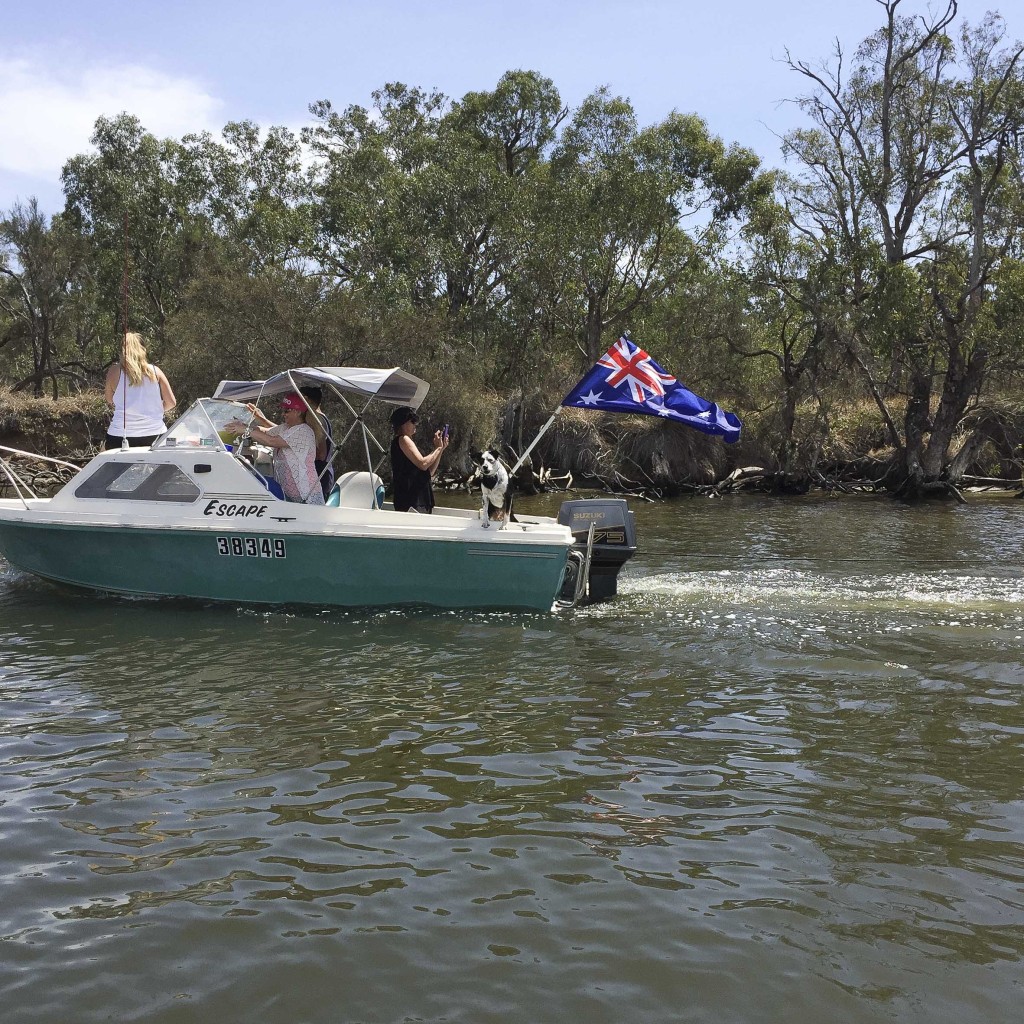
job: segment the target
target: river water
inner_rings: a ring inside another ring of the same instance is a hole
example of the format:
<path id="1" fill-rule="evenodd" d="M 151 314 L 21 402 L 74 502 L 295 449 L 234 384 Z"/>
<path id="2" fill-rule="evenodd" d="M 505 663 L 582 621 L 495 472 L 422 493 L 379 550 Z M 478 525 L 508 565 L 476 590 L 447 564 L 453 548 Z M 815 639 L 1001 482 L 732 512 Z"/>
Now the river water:
<path id="1" fill-rule="evenodd" d="M 968 507 L 904 508 L 876 499 L 770 501 L 747 497 L 636 506 L 640 548 L 613 603 L 559 616 L 509 614 L 290 612 L 83 597 L 37 583 L 0 563 L 0 1015 L 6 1024 L 107 1022 L 496 1022 L 987 1023 L 1018 1021 L 1024 989 L 1024 714 L 1024 501 L 977 499 Z"/>

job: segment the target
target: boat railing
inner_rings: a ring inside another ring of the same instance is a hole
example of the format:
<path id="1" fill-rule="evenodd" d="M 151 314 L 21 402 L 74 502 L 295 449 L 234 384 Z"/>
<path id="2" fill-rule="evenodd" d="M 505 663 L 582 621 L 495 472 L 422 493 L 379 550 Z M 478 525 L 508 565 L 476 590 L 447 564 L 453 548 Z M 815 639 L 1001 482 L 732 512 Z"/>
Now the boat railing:
<path id="1" fill-rule="evenodd" d="M 37 497 L 30 487 L 23 480 L 22 482 L 7 461 L 0 455 L 0 466 L 12 487 L 26 509 L 29 508 L 27 500 L 22 489 L 23 487 L 29 494 L 33 498 Z"/>
<path id="2" fill-rule="evenodd" d="M 0 452 L 5 452 L 16 455 L 24 456 L 25 458 L 53 463 L 79 472 L 82 467 L 73 463 L 57 458 L 23 450 L 0 445 Z"/>
<path id="3" fill-rule="evenodd" d="M 0 454 L 0 467 L 11 486 L 27 510 L 28 508 L 28 497 L 38 500 L 38 496 L 30 485 L 16 472 L 9 459 Z M 0 445 L 0 453 L 6 453 L 38 461 L 46 462 L 71 469 L 77 472 L 82 468 L 65 460 Z"/>

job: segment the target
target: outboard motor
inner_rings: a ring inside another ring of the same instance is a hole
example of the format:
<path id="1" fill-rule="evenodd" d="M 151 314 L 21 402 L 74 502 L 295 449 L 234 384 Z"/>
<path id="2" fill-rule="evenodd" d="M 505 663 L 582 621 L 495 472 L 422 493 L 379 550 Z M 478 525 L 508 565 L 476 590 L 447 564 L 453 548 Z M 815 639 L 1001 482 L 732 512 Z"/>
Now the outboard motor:
<path id="1" fill-rule="evenodd" d="M 624 499 L 600 498 L 568 501 L 562 503 L 558 516 L 558 523 L 569 526 L 575 537 L 575 548 L 586 554 L 588 535 L 591 524 L 595 527 L 588 576 L 589 602 L 607 600 L 617 593 L 617 577 L 621 568 L 636 552 L 636 535 L 634 515 Z M 562 599 L 572 601 L 577 591 L 578 564 L 570 558 L 561 594 Z"/>

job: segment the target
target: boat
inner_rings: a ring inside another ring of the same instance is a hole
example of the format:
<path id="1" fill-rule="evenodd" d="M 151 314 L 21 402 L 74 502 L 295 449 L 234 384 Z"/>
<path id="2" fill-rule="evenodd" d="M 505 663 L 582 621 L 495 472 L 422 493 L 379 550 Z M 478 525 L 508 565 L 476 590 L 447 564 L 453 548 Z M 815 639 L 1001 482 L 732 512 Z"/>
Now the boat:
<path id="1" fill-rule="evenodd" d="M 485 529 L 478 510 L 435 506 L 432 516 L 396 511 L 384 499 L 384 486 L 378 471 L 387 454 L 366 421 L 371 404 L 420 406 L 430 385 L 399 368 L 303 367 L 284 371 L 263 381 L 221 381 L 212 397 L 199 399 L 148 448 L 122 448 L 99 453 L 49 498 L 36 495 L 0 451 L 0 467 L 15 496 L 0 499 L 0 553 L 13 567 L 54 583 L 112 594 L 277 606 L 550 610 L 614 596 L 618 571 L 635 550 L 634 520 L 624 501 L 609 498 L 565 502 L 557 518 L 513 514 Z M 306 386 L 318 385 L 352 416 L 351 425 L 335 445 L 360 448 L 366 467 L 340 474 L 325 506 L 287 502 L 274 493 L 269 453 L 224 431 L 248 404 Z"/>

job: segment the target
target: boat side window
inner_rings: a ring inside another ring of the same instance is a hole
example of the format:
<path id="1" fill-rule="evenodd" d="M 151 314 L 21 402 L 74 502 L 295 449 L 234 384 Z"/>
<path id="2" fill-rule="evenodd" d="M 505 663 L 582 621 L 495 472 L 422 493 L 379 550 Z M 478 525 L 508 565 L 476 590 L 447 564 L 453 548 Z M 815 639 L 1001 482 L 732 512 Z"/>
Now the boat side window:
<path id="1" fill-rule="evenodd" d="M 139 501 L 161 501 L 191 503 L 200 497 L 200 490 L 181 469 L 174 465 L 145 463 L 114 462 L 104 464 L 75 490 L 75 496 L 81 498 L 120 499 Z"/>
<path id="2" fill-rule="evenodd" d="M 138 463 L 120 467 L 122 471 L 113 477 L 107 485 L 107 496 L 120 495 L 126 495 L 135 491 L 152 476 L 157 467 L 151 464 Z"/>

